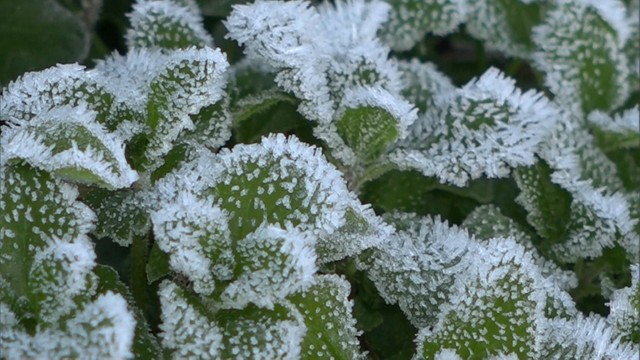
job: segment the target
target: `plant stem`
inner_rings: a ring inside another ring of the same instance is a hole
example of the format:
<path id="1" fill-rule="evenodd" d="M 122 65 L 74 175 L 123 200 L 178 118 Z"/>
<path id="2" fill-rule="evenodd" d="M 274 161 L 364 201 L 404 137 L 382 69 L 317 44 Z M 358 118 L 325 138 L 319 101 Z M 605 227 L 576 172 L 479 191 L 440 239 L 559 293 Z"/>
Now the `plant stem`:
<path id="1" fill-rule="evenodd" d="M 131 248 L 131 267 L 130 284 L 132 293 L 137 306 L 144 311 L 148 298 L 147 286 L 146 267 L 148 252 L 148 239 L 147 235 L 139 236 L 139 235 L 134 236 Z"/>

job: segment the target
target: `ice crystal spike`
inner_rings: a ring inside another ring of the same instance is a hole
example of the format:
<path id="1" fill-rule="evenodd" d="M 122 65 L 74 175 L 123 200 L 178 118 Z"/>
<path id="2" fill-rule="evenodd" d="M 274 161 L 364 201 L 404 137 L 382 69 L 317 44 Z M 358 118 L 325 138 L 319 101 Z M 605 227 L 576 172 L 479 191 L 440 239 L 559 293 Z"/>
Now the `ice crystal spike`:
<path id="1" fill-rule="evenodd" d="M 450 301 L 441 307 L 437 323 L 431 328 L 424 328 L 420 331 L 416 340 L 418 346 L 416 358 L 432 358 L 438 352 L 444 349 L 455 349 L 456 353 L 463 358 L 482 358 L 503 354 L 516 354 L 520 358 L 538 358 L 537 353 L 540 339 L 536 338 L 536 333 L 545 320 L 543 311 L 545 303 L 544 294 L 536 284 L 542 279 L 529 254 L 511 239 L 492 239 L 473 253 L 469 268 L 452 283 Z"/>
<path id="2" fill-rule="evenodd" d="M 564 290 L 568 290 L 577 287 L 578 281 L 575 273 L 567 270 L 563 270 L 557 265 L 540 254 L 534 246 L 534 239 L 535 234 L 531 234 L 527 228 L 501 213 L 500 209 L 493 205 L 484 205 L 476 207 L 467 217 L 461 225 L 465 228 L 478 239 L 488 241 L 495 237 L 512 238 L 528 250 L 531 254 L 542 275 L 548 278 L 560 288 Z"/>
<path id="3" fill-rule="evenodd" d="M 174 270 L 183 275 L 193 282 L 194 290 L 200 294 L 209 295 L 215 290 L 217 281 L 230 279 L 234 271 L 235 261 L 226 217 L 220 209 L 214 206 L 211 200 L 199 200 L 192 194 L 186 191 L 181 191 L 174 202 L 168 202 L 161 205 L 162 209 L 151 214 L 154 232 L 159 248 L 169 255 L 169 263 Z"/>
<path id="4" fill-rule="evenodd" d="M 398 214 L 386 219 L 398 227 L 398 232 L 385 242 L 364 252 L 358 259 L 358 268 L 366 271 L 369 278 L 373 281 L 381 296 L 389 303 L 397 303 L 415 327 L 421 327 L 433 325 L 439 312 L 439 307 L 449 301 L 456 274 L 465 272 L 468 264 L 461 260 L 469 251 L 473 252 L 474 244 L 465 231 L 449 226 L 438 219 L 418 218 Z"/>
<path id="5" fill-rule="evenodd" d="M 49 174 L 26 165 L 0 166 L 2 186 L 0 190 L 1 197 L 0 208 L 2 214 L 0 218 L 0 272 L 11 287 L 13 292 L 17 297 L 28 296 L 30 282 L 29 278 L 32 266 L 39 254 L 57 243 L 82 243 L 88 241 L 86 233 L 91 230 L 95 216 L 87 206 L 75 200 L 78 194 L 76 188 L 50 176 Z M 93 259 L 93 254 L 85 254 Z"/>
<path id="6" fill-rule="evenodd" d="M 365 355 L 360 352 L 358 338 L 359 333 L 356 329 L 356 322 L 351 313 L 354 301 L 349 300 L 350 285 L 344 278 L 334 275 L 320 275 L 315 278 L 312 285 L 305 290 L 292 295 L 288 298 L 303 316 L 307 330 L 302 344 L 301 359 L 321 359 L 325 358 L 344 359 L 366 359 Z"/>
<path id="7" fill-rule="evenodd" d="M 167 153 L 181 133 L 186 130 L 192 130 L 196 127 L 191 116 L 197 114 L 204 108 L 215 104 L 223 98 L 226 81 L 223 74 L 228 66 L 226 58 L 219 50 L 190 48 L 169 53 L 150 83 L 147 107 L 148 116 L 147 124 L 151 130 L 149 144 L 146 149 L 147 167 L 153 170 L 160 165 L 159 158 Z"/>
<path id="8" fill-rule="evenodd" d="M 159 294 L 161 310 L 160 338 L 163 346 L 173 359 L 191 358 L 196 359 L 206 359 L 221 358 L 222 342 L 222 329 L 215 323 L 196 299 L 172 282 L 164 281 L 160 286 Z"/>
<path id="9" fill-rule="evenodd" d="M 580 315 L 571 320 L 559 319 L 548 322 L 539 336 L 542 340 L 540 358 L 562 358 L 603 360 L 610 359 L 632 359 L 640 352 L 640 348 L 635 344 L 623 342 L 615 333 L 612 327 L 607 324 L 606 320 L 596 315 L 586 316 Z"/>
<path id="10" fill-rule="evenodd" d="M 135 325 L 135 321 L 129 311 L 125 300 L 118 294 L 108 292 L 98 297 L 95 301 L 86 304 L 83 309 L 62 324 L 58 324 L 59 329 L 49 329 L 38 331 L 32 336 L 28 332 L 16 328 L 17 322 L 11 323 L 0 323 L 0 339 L 3 345 L 3 356 L 8 359 L 65 358 L 93 358 L 128 359 L 133 357 L 131 351 L 132 342 Z M 5 319 L 11 316 L 4 315 Z"/>
<path id="11" fill-rule="evenodd" d="M 272 309 L 275 303 L 292 293 L 308 286 L 313 281 L 313 275 L 316 271 L 315 258 L 312 241 L 294 229 L 284 230 L 271 226 L 259 229 L 238 242 L 236 246 L 237 267 L 235 280 L 226 286 L 220 297 L 224 307 L 243 309 L 247 304 L 252 303 L 258 306 Z"/>
<path id="12" fill-rule="evenodd" d="M 508 176 L 511 168 L 533 164 L 535 160 L 535 153 L 557 119 L 557 110 L 542 94 L 531 91 L 523 93 L 515 86 L 514 80 L 507 77 L 495 68 L 491 68 L 480 77 L 452 93 L 446 93 L 436 99 L 436 105 L 427 111 L 413 126 L 413 131 L 399 148 L 390 154 L 390 160 L 404 170 L 416 169 L 424 175 L 437 177 L 442 182 L 464 187 L 468 181 L 484 175 L 491 178 Z"/>
<path id="13" fill-rule="evenodd" d="M 134 4 L 132 12 L 128 15 L 131 25 L 126 34 L 126 40 L 128 49 L 145 48 L 158 48 L 168 50 L 186 48 L 193 46 L 202 47 L 206 46 L 213 47 L 213 40 L 204 27 L 202 18 L 197 5 L 194 1 L 166 0 L 139 0 Z"/>
<path id="14" fill-rule="evenodd" d="M 95 122 L 96 113 L 82 107 L 76 108 L 61 106 L 38 115 L 20 127 L 8 129 L 2 134 L 1 143 L 3 154 L 2 161 L 6 162 L 15 159 L 24 160 L 33 166 L 73 181 L 110 188 L 120 188 L 129 186 L 138 179 L 138 175 L 129 165 L 125 157 L 123 140 L 108 131 L 101 125 Z"/>
<path id="15" fill-rule="evenodd" d="M 545 75 L 545 83 L 556 96 L 559 103 L 575 103 L 586 113 L 596 110 L 610 111 L 624 103 L 629 94 L 629 70 L 628 59 L 623 51 L 623 47 L 631 32 L 631 28 L 624 4 L 619 0 L 593 1 L 562 0 L 557 2 L 552 10 L 547 13 L 542 24 L 533 29 L 533 39 L 537 49 L 533 57 L 534 63 Z"/>
<path id="16" fill-rule="evenodd" d="M 402 51 L 411 49 L 418 42 L 428 33 L 432 33 L 436 35 L 445 35 L 455 31 L 460 24 L 465 21 L 467 14 L 467 7 L 466 0 L 446 0 L 442 1 L 432 0 L 386 0 L 391 4 L 392 10 L 389 15 L 389 20 L 384 26 L 382 30 L 382 37 L 386 43 L 396 51 Z"/>
<path id="17" fill-rule="evenodd" d="M 610 312 L 607 321 L 613 328 L 616 334 L 625 342 L 640 345 L 640 287 L 639 283 L 640 271 L 638 264 L 632 264 L 631 269 L 632 281 L 630 286 L 625 288 L 613 291 L 609 304 Z"/>
<path id="18" fill-rule="evenodd" d="M 483 41 L 488 48 L 500 51 L 507 55 L 525 58 L 529 58 L 534 46 L 531 36 L 531 31 L 533 27 L 541 23 L 545 13 L 545 4 L 536 0 L 511 0 L 503 1 L 481 0 L 468 0 L 467 20 L 465 26 L 469 34 Z"/>

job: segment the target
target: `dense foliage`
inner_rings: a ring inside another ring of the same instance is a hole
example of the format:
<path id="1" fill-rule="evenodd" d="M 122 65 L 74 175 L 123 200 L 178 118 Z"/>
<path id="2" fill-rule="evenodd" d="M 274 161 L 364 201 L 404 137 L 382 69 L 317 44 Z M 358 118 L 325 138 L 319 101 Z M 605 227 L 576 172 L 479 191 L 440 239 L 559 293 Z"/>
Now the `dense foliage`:
<path id="1" fill-rule="evenodd" d="M 364 0 L 306 1 L 172 0 L 102 1 L 0 0 L 0 49 L 0 120 L 2 124 L 0 170 L 0 357 L 10 359 L 72 358 L 339 359 L 630 359 L 640 352 L 640 0 Z"/>

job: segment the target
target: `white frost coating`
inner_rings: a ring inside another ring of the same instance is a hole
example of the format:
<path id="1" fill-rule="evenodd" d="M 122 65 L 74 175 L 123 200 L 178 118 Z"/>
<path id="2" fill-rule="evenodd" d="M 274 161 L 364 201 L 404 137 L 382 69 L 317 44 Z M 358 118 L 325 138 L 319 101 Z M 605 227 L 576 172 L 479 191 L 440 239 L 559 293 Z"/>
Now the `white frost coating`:
<path id="1" fill-rule="evenodd" d="M 575 272 L 568 270 L 563 270 L 552 261 L 547 259 L 538 252 L 534 245 L 532 237 L 527 233 L 524 227 L 508 217 L 502 214 L 497 206 L 489 204 L 476 207 L 467 217 L 462 224 L 463 227 L 468 229 L 479 241 L 488 241 L 495 237 L 506 237 L 515 239 L 521 245 L 531 254 L 542 275 L 562 290 L 569 290 L 577 287 L 578 281 Z"/>
<path id="2" fill-rule="evenodd" d="M 613 328 L 607 324 L 606 320 L 597 315 L 585 316 L 579 314 L 576 318 L 569 320 L 558 318 L 551 320 L 540 330 L 538 335 L 543 341 L 540 358 L 567 359 L 589 359 L 597 360 L 620 359 L 634 359 L 640 351 L 638 345 L 622 341 L 615 333 Z"/>
<path id="3" fill-rule="evenodd" d="M 640 118 L 640 106 L 636 105 L 636 106 L 612 117 L 609 115 L 601 111 L 595 111 L 588 115 L 589 122 L 603 131 L 618 134 L 631 136 L 640 135 L 640 127 L 638 122 Z M 637 139 L 636 147 L 640 141 L 640 138 Z"/>
<path id="4" fill-rule="evenodd" d="M 213 205 L 213 200 L 200 200 L 194 194 L 183 190 L 178 193 L 174 202 L 164 202 L 159 205 L 160 209 L 150 214 L 157 243 L 161 250 L 170 255 L 169 262 L 174 270 L 193 281 L 194 290 L 199 294 L 208 295 L 214 291 L 217 280 L 225 280 L 231 277 L 233 270 L 234 256 L 231 252 L 231 244 L 229 231 L 227 227 L 227 218 L 221 210 Z"/>
<path id="5" fill-rule="evenodd" d="M 72 243 L 57 242 L 36 253 L 29 276 L 31 291 L 39 296 L 40 312 L 38 316 L 40 320 L 50 324 L 56 323 L 60 317 L 67 315 L 77 308 L 75 298 L 82 295 L 89 296 L 94 293 L 97 280 L 92 272 L 96 256 L 89 238 L 83 235 L 79 237 Z"/>
<path id="6" fill-rule="evenodd" d="M 220 352 L 222 345 L 222 330 L 197 309 L 186 301 L 177 285 L 169 281 L 165 281 L 160 284 L 159 294 L 161 309 L 161 323 L 159 327 L 161 331 L 159 336 L 164 347 L 173 351 L 172 359 L 182 359 L 187 358 L 206 359 L 221 358 Z"/>
<path id="7" fill-rule="evenodd" d="M 150 101 L 156 103 L 161 120 L 158 125 L 153 131 L 147 151 L 147 156 L 154 161 L 168 152 L 172 147 L 173 143 L 184 130 L 190 130 L 195 127 L 190 116 L 199 112 L 203 107 L 214 104 L 222 99 L 226 82 L 224 74 L 229 65 L 224 54 L 218 49 L 204 48 L 198 49 L 192 48 L 171 52 L 167 57 L 151 83 Z M 153 166 L 160 166 L 156 161 Z"/>
<path id="8" fill-rule="evenodd" d="M 532 38 L 538 50 L 531 56 L 535 66 L 545 74 L 545 84 L 556 96 L 556 102 L 569 104 L 573 103 L 588 107 L 592 101 L 599 101 L 606 96 L 605 103 L 612 109 L 622 105 L 629 95 L 629 85 L 630 67 L 622 49 L 632 29 L 623 4 L 620 0 L 558 0 L 555 7 L 546 13 L 543 23 L 532 30 Z M 606 76 L 609 71 L 606 66 L 613 65 L 613 80 L 608 77 L 602 79 L 601 75 Z M 593 66 L 593 70 L 585 71 L 584 66 Z M 615 88 L 602 89 L 614 83 Z M 584 92 L 585 87 L 594 94 Z M 601 25 L 600 20 L 606 23 Z"/>
<path id="9" fill-rule="evenodd" d="M 397 233 L 388 240 L 360 256 L 357 263 L 358 268 L 367 272 L 369 278 L 373 281 L 381 296 L 390 304 L 397 303 L 415 327 L 421 327 L 433 325 L 439 312 L 439 307 L 449 301 L 456 275 L 467 272 L 468 261 L 461 261 L 469 252 L 474 253 L 477 246 L 469 237 L 466 232 L 439 220 L 427 218 L 414 218 L 407 215 L 396 214 L 390 219 L 391 223 L 402 223 Z"/>
<path id="10" fill-rule="evenodd" d="M 636 337 L 640 329 L 640 297 L 637 296 L 640 294 L 639 284 L 640 272 L 640 266 L 637 264 L 632 264 L 630 267 L 632 278 L 631 286 L 620 289 L 614 291 L 608 304 L 610 311 L 607 321 L 613 328 L 616 335 L 626 342 L 632 342 L 632 337 L 635 331 Z"/>
<path id="11" fill-rule="evenodd" d="M 128 49 L 151 47 L 163 47 L 163 42 L 173 43 L 183 38 L 192 44 L 198 43 L 203 46 L 213 47 L 213 40 L 204 27 L 202 18 L 194 1 L 187 4 L 181 1 L 163 0 L 159 1 L 141 0 L 134 4 L 132 12 L 128 14 L 131 25 L 125 36 Z M 175 32 L 166 30 L 174 30 Z"/>
<path id="12" fill-rule="evenodd" d="M 112 188 L 120 188 L 129 186 L 138 179 L 137 173 L 128 165 L 124 152 L 124 142 L 116 136 L 106 131 L 104 127 L 95 121 L 96 113 L 83 107 L 73 107 L 61 106 L 38 115 L 27 124 L 19 128 L 9 129 L 2 134 L 1 143 L 3 150 L 2 163 L 14 158 L 23 159 L 35 167 L 52 172 L 70 168 L 88 171 Z M 90 142 L 85 145 L 78 145 L 77 141 Z M 87 138 L 86 131 L 91 137 Z M 68 140 L 70 144 L 64 144 Z"/>
<path id="13" fill-rule="evenodd" d="M 417 354 L 424 355 L 425 345 L 456 343 L 458 351 L 462 350 L 466 353 L 472 352 L 472 346 L 477 348 L 483 343 L 490 342 L 485 354 L 474 354 L 482 356 L 514 353 L 523 358 L 541 358 L 538 353 L 540 339 L 535 336 L 543 324 L 547 322 L 545 315 L 546 295 L 541 284 L 544 280 L 529 253 L 512 239 L 495 238 L 480 246 L 475 247 L 461 262 L 468 263 L 468 268 L 457 276 L 454 283 L 450 285 L 451 296 L 449 301 L 440 307 L 437 323 L 432 327 L 426 327 L 420 330 L 416 341 L 418 345 Z"/>
<path id="14" fill-rule="evenodd" d="M 251 5 L 235 5 L 233 11 L 225 22 L 230 37 L 246 48 L 245 53 L 250 57 L 264 60 L 271 66 L 280 71 L 275 81 L 286 90 L 292 92 L 307 103 L 301 105 L 300 112 L 314 120 L 326 121 L 332 118 L 333 110 L 333 103 L 329 97 L 328 81 L 325 75 L 328 65 L 329 41 L 323 35 L 317 11 L 309 6 L 307 2 L 298 1 L 276 2 L 258 1 Z"/>
<path id="15" fill-rule="evenodd" d="M 30 72 L 23 75 L 18 79 L 10 83 L 4 90 L 0 99 L 0 116 L 7 119 L 10 126 L 22 126 L 34 117 L 55 107 L 63 105 L 72 98 L 76 103 L 87 96 L 77 90 L 86 85 L 88 94 L 98 90 L 98 86 L 87 74 L 84 67 L 76 64 L 66 64 L 54 66 L 38 72 Z"/>
<path id="16" fill-rule="evenodd" d="M 427 176 L 437 176 L 442 182 L 463 186 L 470 180 L 478 178 L 483 175 L 493 178 L 508 176 L 512 167 L 531 165 L 535 160 L 535 153 L 551 129 L 551 125 L 557 120 L 557 109 L 540 93 L 530 91 L 523 93 L 515 86 L 515 81 L 507 77 L 495 68 L 491 68 L 480 77 L 453 93 L 445 94 L 436 99 L 436 105 L 414 124 L 413 131 L 400 148 L 390 154 L 389 159 L 403 169 L 415 169 Z"/>
<path id="17" fill-rule="evenodd" d="M 67 326 L 70 337 L 76 341 L 76 351 L 79 356 L 90 358 L 102 358 L 125 359 L 134 357 L 131 351 L 134 335 L 136 322 L 132 314 L 128 309 L 127 302 L 121 295 L 108 292 L 98 297 L 93 303 L 87 305 L 82 312 L 68 321 Z"/>
<path id="18" fill-rule="evenodd" d="M 313 248 L 313 242 L 303 234 L 293 228 L 285 230 L 271 226 L 266 226 L 249 235 L 237 243 L 237 256 L 240 267 L 240 274 L 237 279 L 230 283 L 221 295 L 222 307 L 241 309 L 251 302 L 264 308 L 273 309 L 275 303 L 280 301 L 290 294 L 307 287 L 313 281 L 313 275 L 316 271 L 316 258 Z"/>
<path id="19" fill-rule="evenodd" d="M 616 174 L 616 168 L 596 146 L 592 137 L 583 127 L 580 119 L 567 110 L 540 151 L 540 155 L 552 169 L 551 181 L 570 192 L 573 199 L 572 208 L 572 224 L 568 239 L 565 243 L 555 245 L 556 253 L 569 263 L 580 257 L 596 257 L 601 254 L 603 248 L 612 247 L 622 238 L 622 246 L 638 243 L 640 239 L 633 229 L 638 220 L 631 217 L 628 197 L 621 192 L 623 188 L 619 179 L 611 174 Z M 530 201 L 525 198 L 524 194 L 517 200 L 523 204 L 528 205 Z"/>
<path id="20" fill-rule="evenodd" d="M 264 137 L 260 144 L 246 145 L 237 145 L 232 150 L 222 149 L 217 157 L 224 170 L 217 174 L 212 175 L 217 183 L 228 183 L 240 176 L 252 179 L 256 176 L 266 177 L 263 183 L 265 188 L 271 183 L 280 187 L 304 207 L 291 210 L 281 222 L 300 221 L 300 230 L 310 231 L 316 236 L 324 236 L 332 233 L 344 223 L 344 214 L 348 205 L 355 200 L 355 195 L 348 190 L 340 172 L 323 157 L 320 149 L 303 143 L 293 136 L 288 138 L 281 134 Z M 254 174 L 246 174 L 241 173 L 249 164 L 256 164 L 260 167 Z M 263 174 L 267 165 L 272 165 L 271 173 Z"/>
<path id="21" fill-rule="evenodd" d="M 434 360 L 463 360 L 463 358 L 459 356 L 455 350 L 446 348 L 437 352 L 435 356 Z M 417 354 L 414 358 L 418 358 Z"/>
<path id="22" fill-rule="evenodd" d="M 387 2 L 392 3 L 393 9 L 389 16 L 389 21 L 385 24 L 385 28 L 381 35 L 385 42 L 395 50 L 404 51 L 410 49 L 428 33 L 432 33 L 438 35 L 445 35 L 455 31 L 460 24 L 464 22 L 467 16 L 467 0 L 395 0 Z"/>
<path id="23" fill-rule="evenodd" d="M 394 62 L 388 59 L 389 49 L 378 41 L 375 35 L 377 29 L 386 17 L 389 6 L 381 1 L 366 2 L 361 0 L 348 1 L 337 1 L 334 6 L 327 3 L 316 8 L 310 7 L 308 2 L 295 1 L 283 2 L 274 2 L 259 1 L 251 5 L 236 5 L 226 23 L 230 37 L 246 47 L 247 56 L 267 63 L 278 71 L 275 83 L 303 100 L 298 110 L 309 119 L 324 123 L 334 120 L 334 113 L 346 89 L 353 86 L 378 85 L 393 93 L 401 91 L 400 75 Z"/>
<path id="24" fill-rule="evenodd" d="M 100 359 L 112 359 L 116 360 L 134 358 L 131 351 L 136 323 L 133 316 L 128 310 L 126 301 L 121 295 L 108 292 L 97 298 L 94 302 L 86 304 L 84 308 L 74 317 L 68 319 L 64 325 L 60 324 L 65 330 L 51 328 L 41 331 L 37 331 L 33 337 L 25 331 L 14 329 L 7 331 L 3 328 L 0 334 L 0 340 L 2 340 L 3 356 L 8 359 L 24 359 L 75 358 Z"/>

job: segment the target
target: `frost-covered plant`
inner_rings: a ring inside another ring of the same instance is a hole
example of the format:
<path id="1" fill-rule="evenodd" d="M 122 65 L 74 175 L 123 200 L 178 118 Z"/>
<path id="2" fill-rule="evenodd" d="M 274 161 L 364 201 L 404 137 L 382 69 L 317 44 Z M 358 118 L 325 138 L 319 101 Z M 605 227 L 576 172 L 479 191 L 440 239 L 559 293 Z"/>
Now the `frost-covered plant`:
<path id="1" fill-rule="evenodd" d="M 128 17 L 125 54 L 113 53 L 89 67 L 67 63 L 23 75 L 3 88 L 0 98 L 0 180 L 0 358 L 54 358 L 354 359 L 361 358 L 434 359 L 630 359 L 640 351 L 640 134 L 638 48 L 639 1 L 603 0 L 444 0 L 229 1 L 221 5 L 205 0 L 136 0 Z M 436 39 L 484 50 L 472 78 L 460 76 L 458 65 L 447 64 L 432 44 Z M 210 23 L 225 26 L 228 41 L 217 48 Z M 242 46 L 243 58 L 229 41 Z"/>

